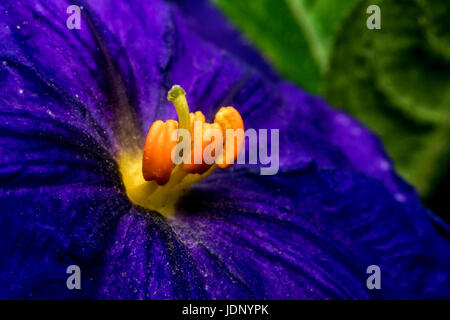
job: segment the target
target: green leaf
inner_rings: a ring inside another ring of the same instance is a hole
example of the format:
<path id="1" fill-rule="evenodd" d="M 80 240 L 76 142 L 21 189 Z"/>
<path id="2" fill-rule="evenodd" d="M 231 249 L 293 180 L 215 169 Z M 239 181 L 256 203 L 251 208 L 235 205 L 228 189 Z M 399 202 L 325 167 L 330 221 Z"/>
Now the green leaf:
<path id="1" fill-rule="evenodd" d="M 423 6 L 431 8 L 431 4 L 413 0 L 361 0 L 345 20 L 335 38 L 327 80 L 326 95 L 331 103 L 352 113 L 380 135 L 401 174 L 419 189 L 425 197 L 436 191 L 432 187 L 441 183 L 449 171 L 450 145 L 450 65 L 439 50 L 440 46 L 431 45 L 429 35 L 431 23 Z M 366 28 L 367 6 L 377 4 L 381 10 L 381 30 L 370 30 Z M 434 33 L 437 38 L 436 43 L 444 43 L 440 33 Z M 448 30 L 443 36 L 448 36 Z"/>
<path id="2" fill-rule="evenodd" d="M 257 47 L 259 47 L 266 56 L 285 77 L 297 83 L 310 92 L 321 92 L 324 76 L 327 72 L 333 34 L 342 18 L 356 0 L 222 0 L 215 0 L 218 4 L 231 19 Z"/>

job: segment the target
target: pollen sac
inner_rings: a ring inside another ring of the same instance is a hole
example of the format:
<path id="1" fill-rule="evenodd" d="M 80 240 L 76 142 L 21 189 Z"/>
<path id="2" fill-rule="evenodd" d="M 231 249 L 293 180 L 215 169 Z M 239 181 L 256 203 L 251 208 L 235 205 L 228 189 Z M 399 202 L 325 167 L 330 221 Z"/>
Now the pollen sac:
<path id="1" fill-rule="evenodd" d="M 199 122 L 204 123 L 206 122 L 205 117 L 201 111 L 196 111 L 195 113 L 191 113 L 189 114 L 190 118 L 190 125 L 191 125 L 190 130 L 191 134 L 194 130 L 194 125 L 196 121 L 201 121 Z M 193 142 L 193 135 L 191 135 L 192 140 Z"/>
<path id="2" fill-rule="evenodd" d="M 198 111 L 194 113 L 196 114 L 190 113 L 191 127 L 191 146 L 190 151 L 183 164 L 183 170 L 190 173 L 204 174 L 213 164 L 218 154 L 222 152 L 223 143 L 221 138 L 222 132 L 220 125 L 213 123 L 215 124 L 206 123 L 204 115 Z M 207 158 L 205 158 L 205 150 L 208 150 L 207 154 Z"/>
<path id="3" fill-rule="evenodd" d="M 219 124 L 222 129 L 224 144 L 223 152 L 217 162 L 219 168 L 226 169 L 236 162 L 237 158 L 242 150 L 244 143 L 244 124 L 241 116 L 235 108 L 231 107 L 223 107 L 216 113 L 214 123 Z"/>
<path id="4" fill-rule="evenodd" d="M 176 147 L 177 143 L 176 139 L 171 139 L 172 134 L 178 129 L 178 123 L 172 119 L 165 122 L 158 120 L 152 124 L 147 135 L 144 149 L 142 170 L 144 178 L 147 181 L 156 180 L 159 185 L 165 185 L 169 180 L 174 164 L 172 160 L 172 150 Z"/>

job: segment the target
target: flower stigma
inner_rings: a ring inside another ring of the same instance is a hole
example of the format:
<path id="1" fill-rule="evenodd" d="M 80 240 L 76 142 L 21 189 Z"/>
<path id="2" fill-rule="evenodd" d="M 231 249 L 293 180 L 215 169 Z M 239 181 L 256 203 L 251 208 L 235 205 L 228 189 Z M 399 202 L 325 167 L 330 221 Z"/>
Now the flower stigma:
<path id="1" fill-rule="evenodd" d="M 230 135 L 231 139 L 228 138 L 229 131 L 244 130 L 244 124 L 238 111 L 232 107 L 221 107 L 217 113 L 213 123 L 207 123 L 204 115 L 199 111 L 190 114 L 185 91 L 179 85 L 174 85 L 168 92 L 167 99 L 172 103 L 176 110 L 178 121 L 172 120 L 163 121 L 158 119 L 152 124 L 146 136 L 144 149 L 136 152 L 125 152 L 119 156 L 119 168 L 121 172 L 127 195 L 132 202 L 147 209 L 154 210 L 168 218 L 174 211 L 175 204 L 191 185 L 209 176 L 218 167 L 222 169 L 228 168 L 235 162 L 243 147 L 243 135 Z M 178 163 L 176 159 L 181 159 Z"/>

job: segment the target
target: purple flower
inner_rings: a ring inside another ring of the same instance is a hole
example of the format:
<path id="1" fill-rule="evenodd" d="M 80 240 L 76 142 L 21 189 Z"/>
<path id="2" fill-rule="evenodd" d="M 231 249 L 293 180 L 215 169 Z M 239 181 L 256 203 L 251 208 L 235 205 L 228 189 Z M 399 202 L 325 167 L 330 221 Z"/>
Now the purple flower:
<path id="1" fill-rule="evenodd" d="M 66 26 L 68 2 L 53 0 L 7 1 L 0 2 L 0 298 L 114 298 L 147 299 L 198 298 L 448 298 L 450 293 L 449 227 L 422 206 L 414 190 L 397 176 L 378 139 L 354 119 L 327 106 L 325 102 L 281 80 L 206 1 L 129 1 L 99 0 L 83 3 L 81 29 L 69 30 Z M 167 91 L 175 83 L 186 88 L 191 108 L 202 111 L 210 121 L 220 106 L 231 105 L 240 111 L 247 128 L 280 128 L 280 172 L 274 176 L 262 176 L 251 166 L 236 166 L 224 171 L 219 170 L 195 184 L 177 200 L 173 214 L 168 217 L 136 205 L 128 199 L 124 178 L 129 167 L 120 163 L 122 155 L 143 147 L 145 135 L 154 120 L 176 119 L 175 110 L 166 99 Z M 68 265 L 79 265 L 82 271 L 82 290 L 67 290 Z M 368 290 L 366 268 L 371 265 L 380 266 L 382 286 L 380 290 Z"/>

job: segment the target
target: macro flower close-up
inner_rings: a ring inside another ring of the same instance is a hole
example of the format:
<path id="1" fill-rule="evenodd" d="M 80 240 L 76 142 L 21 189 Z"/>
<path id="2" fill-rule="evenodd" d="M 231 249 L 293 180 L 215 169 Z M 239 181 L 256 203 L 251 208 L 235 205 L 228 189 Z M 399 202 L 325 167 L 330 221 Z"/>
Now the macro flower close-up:
<path id="1" fill-rule="evenodd" d="M 424 204 L 414 186 L 396 171 L 396 166 L 377 134 L 352 114 L 335 108 L 320 95 L 311 93 L 282 75 L 213 2 L 204 0 L 106 0 L 84 1 L 43 0 L 1 1 L 0 8 L 0 299 L 446 299 L 450 297 L 450 226 Z M 204 128 L 247 130 L 244 142 L 223 143 L 223 158 L 243 153 L 243 163 L 222 164 L 173 165 L 170 152 L 177 142 L 169 137 L 176 128 L 192 128 L 194 119 L 200 119 Z M 81 269 L 81 288 L 67 289 L 68 265 Z M 79 28 L 69 28 L 72 4 L 79 10 Z M 381 275 L 381 288 L 370 288 L 373 266 Z M 248 131 L 256 132 L 254 138 L 246 136 Z"/>

